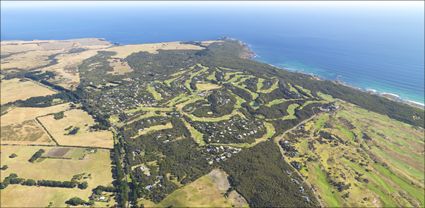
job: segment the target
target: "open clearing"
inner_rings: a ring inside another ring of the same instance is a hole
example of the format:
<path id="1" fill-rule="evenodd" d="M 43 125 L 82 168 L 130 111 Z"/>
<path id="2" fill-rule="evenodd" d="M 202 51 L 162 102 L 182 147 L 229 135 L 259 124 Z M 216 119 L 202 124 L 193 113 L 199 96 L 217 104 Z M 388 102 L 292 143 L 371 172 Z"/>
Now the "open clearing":
<path id="1" fill-rule="evenodd" d="M 107 148 L 113 148 L 113 139 L 112 132 L 104 130 L 97 130 L 99 131 L 90 130 L 90 126 L 94 125 L 95 123 L 94 119 L 86 112 L 82 110 L 76 109 L 72 109 L 74 110 L 65 111 L 63 119 L 56 120 L 53 115 L 49 115 L 37 118 L 52 136 L 60 145 L 69 146 L 98 147 Z M 69 134 L 69 130 L 73 128 L 80 128 L 75 134 Z"/>
<path id="2" fill-rule="evenodd" d="M 156 90 L 154 86 L 150 85 L 148 85 L 146 89 L 147 89 L 148 92 L 152 94 L 153 98 L 158 101 L 162 99 L 162 95 L 158 92 Z"/>
<path id="3" fill-rule="evenodd" d="M 113 69 L 113 71 L 107 73 L 117 75 L 122 75 L 133 71 L 126 61 L 125 61 L 122 59 L 114 58 L 110 58 L 112 59 L 108 59 L 109 64 Z"/>
<path id="4" fill-rule="evenodd" d="M 27 161 L 37 150 L 42 149 L 46 151 L 42 156 L 52 150 L 58 149 L 55 147 L 25 146 L 3 146 L 1 148 L 1 159 L 2 165 L 8 165 L 9 169 L 2 171 L 1 178 L 2 180 L 11 173 L 16 173 L 19 177 L 35 179 L 63 180 L 70 180 L 74 175 L 85 172 L 92 173 L 93 178 L 90 180 L 95 184 L 109 184 L 111 181 L 111 172 L 110 167 L 111 162 L 109 156 L 109 150 L 96 149 L 94 153 L 87 151 L 87 153 L 83 160 L 75 159 L 70 160 L 54 159 L 41 159 L 39 162 L 31 163 Z M 76 148 L 72 147 L 65 155 L 82 154 L 80 150 L 85 150 L 85 148 Z M 17 154 L 17 158 L 8 158 L 13 153 Z"/>
<path id="5" fill-rule="evenodd" d="M 174 127 L 173 126 L 170 121 L 169 123 L 168 121 L 168 123 L 157 125 L 151 126 L 146 128 L 142 130 L 139 130 L 137 135 L 134 137 L 137 137 L 148 134 L 153 132 L 162 130 L 166 129 L 170 129 Z"/>
<path id="6" fill-rule="evenodd" d="M 45 50 L 68 50 L 72 48 L 98 49 L 108 47 L 112 44 L 102 39 L 96 38 L 80 38 L 82 39 L 58 40 L 44 40 L 22 41 L 1 41 L 1 55 L 7 55 L 22 52 L 40 50 L 38 51 Z"/>
<path id="7" fill-rule="evenodd" d="M 30 51 L 38 50 L 42 50 L 44 49 L 37 44 L 38 43 L 33 43 L 21 41 L 1 41 L 1 54 L 3 55 L 7 55 L 15 53 Z"/>
<path id="8" fill-rule="evenodd" d="M 34 119 L 37 117 L 42 116 L 48 114 L 54 113 L 67 110 L 69 107 L 69 103 L 64 103 L 66 104 L 61 104 L 48 107 L 20 107 L 14 108 L 11 110 L 6 114 L 1 116 L 0 118 L 1 122 L 1 126 L 5 126 L 13 124 L 19 124 L 25 121 Z"/>
<path id="9" fill-rule="evenodd" d="M 40 84 L 24 79 L 19 79 L 15 78 L 8 80 L 1 80 L 1 99 L 0 103 L 1 105 L 18 100 L 25 100 L 32 97 L 43 96 L 51 95 L 56 93 L 56 92 L 47 87 L 45 87 Z"/>
<path id="10" fill-rule="evenodd" d="M 69 104 L 68 103 L 42 108 L 38 108 L 22 107 L 14 108 L 4 115 L 0 117 L 1 123 L 1 132 L 0 137 L 2 144 L 18 144 L 25 145 L 34 144 L 53 145 L 54 143 L 42 127 L 36 120 L 37 117 L 49 114 L 67 110 L 69 108 Z"/>
<path id="11" fill-rule="evenodd" d="M 66 207 L 65 201 L 66 201 L 73 197 L 78 197 L 82 199 L 88 200 L 89 193 L 85 190 L 81 190 L 76 188 L 72 189 L 49 187 L 23 186 L 19 185 L 9 185 L 6 189 L 2 190 L 1 207 L 48 207 L 51 203 L 51 207 Z M 113 199 L 109 202 L 96 202 L 94 207 L 112 207 L 115 203 Z"/>
<path id="12" fill-rule="evenodd" d="M 50 50 L 48 51 L 29 51 L 12 55 L 3 59 L 2 57 L 1 62 L 1 70 L 15 69 L 26 70 L 44 66 L 50 63 L 49 56 L 56 54 L 61 52 L 61 50 Z"/>
<path id="13" fill-rule="evenodd" d="M 204 46 L 208 46 L 213 43 L 222 43 L 225 41 L 219 40 L 208 40 L 206 41 L 201 41 L 201 45 Z"/>
<path id="14" fill-rule="evenodd" d="M 2 144 L 20 144 L 24 145 L 29 144 L 39 144 L 54 145 L 55 143 L 51 140 L 47 134 L 37 122 L 33 120 L 28 120 L 18 124 L 13 124 L 5 126 L 0 126 L 1 134 L 0 139 Z"/>
<path id="15" fill-rule="evenodd" d="M 7 57 L 1 59 L 1 69 L 6 70 L 10 69 L 29 70 L 37 68 L 41 68 L 41 71 L 46 71 L 53 72 L 56 76 L 50 81 L 65 88 L 73 90 L 79 85 L 79 76 L 77 66 L 81 64 L 83 60 L 95 55 L 96 55 L 99 50 L 111 46 L 111 44 L 101 39 L 88 38 L 86 39 L 78 39 L 58 41 L 59 40 L 39 41 L 2 41 L 1 46 L 1 54 Z"/>
<path id="16" fill-rule="evenodd" d="M 189 131 L 191 135 L 191 136 L 198 145 L 202 146 L 206 144 L 203 138 L 203 134 L 197 130 L 185 120 L 184 119 L 182 120 L 186 127 Z"/>
<path id="17" fill-rule="evenodd" d="M 215 84 L 209 83 L 197 83 L 196 86 L 198 90 L 202 91 L 206 90 L 210 90 L 219 89 L 221 86 Z"/>
<path id="18" fill-rule="evenodd" d="M 118 53 L 112 57 L 119 58 L 125 58 L 133 53 L 142 52 L 146 52 L 155 54 L 158 53 L 158 50 L 201 50 L 205 48 L 196 45 L 188 44 L 184 44 L 180 42 L 166 42 L 162 43 L 157 43 L 143 44 L 131 45 L 117 46 L 109 48 L 105 51 L 112 51 Z"/>
<path id="19" fill-rule="evenodd" d="M 97 54 L 97 50 L 87 50 L 82 52 L 72 53 L 67 53 L 58 55 L 54 58 L 57 59 L 57 64 L 52 65 L 41 69 L 44 71 L 48 71 L 52 72 L 56 75 L 52 81 L 54 83 L 71 90 L 76 88 L 80 82 L 79 75 L 77 67 L 83 62 L 83 60 L 87 59 Z"/>
<path id="20" fill-rule="evenodd" d="M 89 174 L 88 178 L 84 179 L 88 184 L 88 188 L 83 190 L 76 188 L 71 189 L 65 188 L 40 187 L 34 186 L 10 185 L 1 191 L 1 207 L 46 207 L 51 202 L 53 207 L 65 207 L 65 201 L 75 196 L 79 197 L 85 200 L 91 195 L 92 189 L 100 185 L 106 186 L 111 184 L 112 180 L 112 175 L 110 165 L 111 164 L 109 150 L 96 150 L 86 151 L 86 155 L 83 160 L 77 159 L 53 159 L 45 158 L 33 163 L 27 161 L 35 152 L 41 148 L 48 152 L 56 147 L 15 146 L 1 146 L 1 165 L 8 165 L 8 170 L 2 171 L 1 178 L 2 180 L 11 173 L 16 173 L 19 177 L 36 180 L 41 179 L 52 180 L 69 181 L 75 175 L 84 173 Z M 85 148 L 71 148 L 67 154 L 71 153 L 75 150 L 83 149 Z M 13 152 L 18 156 L 14 158 L 8 158 Z M 96 206 L 104 206 L 107 204 L 96 204 Z"/>
<path id="21" fill-rule="evenodd" d="M 92 38 L 85 39 L 61 40 L 52 40 L 44 41 L 46 40 L 26 41 L 1 41 L 1 55 L 9 56 L 1 59 L 1 70 L 16 69 L 27 70 L 48 65 L 50 62 L 50 56 L 58 54 L 63 54 L 66 56 L 78 57 L 78 59 L 85 56 L 79 53 L 73 54 L 72 53 L 64 54 L 73 49 L 77 49 L 96 50 L 105 48 L 110 46 L 110 43 L 100 39 Z M 62 71 L 63 69 L 58 66 L 54 69 Z M 64 61 L 59 60 L 59 64 Z"/>
<path id="22" fill-rule="evenodd" d="M 229 197 L 225 197 L 225 193 L 230 187 L 229 181 L 227 179 L 227 175 L 224 171 L 217 169 L 213 169 L 210 173 L 183 187 L 175 191 L 169 195 L 163 200 L 159 204 L 155 204 L 149 201 L 144 200 L 140 201 L 147 207 L 171 207 L 169 206 L 181 207 L 248 207 L 248 205 L 244 198 L 239 195 L 235 190 L 231 192 Z"/>

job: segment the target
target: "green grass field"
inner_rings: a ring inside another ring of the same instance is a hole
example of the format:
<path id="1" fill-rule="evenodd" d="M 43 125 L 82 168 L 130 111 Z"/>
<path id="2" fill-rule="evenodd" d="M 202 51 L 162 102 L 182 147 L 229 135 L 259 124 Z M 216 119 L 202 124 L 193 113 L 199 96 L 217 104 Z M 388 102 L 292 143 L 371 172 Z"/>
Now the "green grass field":
<path id="1" fill-rule="evenodd" d="M 146 88 L 149 93 L 151 93 L 154 98 L 154 99 L 158 101 L 162 99 L 162 97 L 160 93 L 158 93 L 152 85 L 148 85 L 147 88 Z"/>
<path id="2" fill-rule="evenodd" d="M 198 145 L 202 146 L 206 144 L 203 138 L 203 134 L 197 130 L 186 121 L 183 118 L 183 121 L 186 127 L 189 131 L 190 132 L 192 137 Z"/>
<path id="3" fill-rule="evenodd" d="M 257 83 L 257 92 L 264 93 L 269 93 L 273 91 L 279 87 L 279 82 L 276 78 L 275 80 L 274 78 L 272 86 L 270 86 L 270 87 L 266 89 L 262 89 L 263 85 L 263 81 L 265 80 L 262 80 L 261 84 L 259 83 Z"/>
<path id="4" fill-rule="evenodd" d="M 298 132 L 295 137 L 287 135 L 284 139 L 289 139 L 299 154 L 293 157 L 285 157 L 288 162 L 295 161 L 302 163 L 300 172 L 312 186 L 316 187 L 316 191 L 325 206 L 354 206 L 358 207 L 379 206 L 392 207 L 396 206 L 407 207 L 420 207 L 425 205 L 424 198 L 424 165 L 425 161 L 423 157 L 424 147 L 424 139 L 423 130 L 391 119 L 385 116 L 362 109 L 350 104 L 339 102 L 340 108 L 336 113 L 329 114 L 323 113 L 304 125 L 303 129 L 295 129 L 291 134 Z M 319 135 L 320 131 L 327 132 L 334 137 L 330 140 Z M 338 191 L 338 182 L 346 186 Z"/>
<path id="5" fill-rule="evenodd" d="M 299 105 L 300 104 L 293 103 L 295 104 L 290 104 L 287 109 L 287 111 L 288 115 L 284 116 L 283 119 L 284 120 L 296 119 L 295 112 L 295 111 Z"/>

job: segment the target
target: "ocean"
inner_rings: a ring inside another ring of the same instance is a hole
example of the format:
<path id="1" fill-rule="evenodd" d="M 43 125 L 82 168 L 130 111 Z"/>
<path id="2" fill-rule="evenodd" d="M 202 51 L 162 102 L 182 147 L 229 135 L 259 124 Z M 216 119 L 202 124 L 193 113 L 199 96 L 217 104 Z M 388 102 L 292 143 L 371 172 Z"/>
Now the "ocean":
<path id="1" fill-rule="evenodd" d="M 106 3 L 101 6 L 95 3 L 52 3 L 23 2 L 19 3 L 1 2 L 1 40 L 65 39 L 91 37 L 104 38 L 114 43 L 127 44 L 169 41 L 182 41 L 216 39 L 224 36 L 238 39 L 248 44 L 255 53 L 257 60 L 290 70 L 314 74 L 325 79 L 338 80 L 352 86 L 368 90 L 396 94 L 404 99 L 424 104 L 424 11 L 423 2 L 386 2 L 376 3 L 368 2 L 358 3 L 352 2 L 347 4 L 334 2 L 322 3 L 318 2 L 312 3 L 303 2 L 298 4 L 290 2 L 251 3 L 235 2 L 228 3 L 220 2 L 195 3 L 143 2 Z"/>

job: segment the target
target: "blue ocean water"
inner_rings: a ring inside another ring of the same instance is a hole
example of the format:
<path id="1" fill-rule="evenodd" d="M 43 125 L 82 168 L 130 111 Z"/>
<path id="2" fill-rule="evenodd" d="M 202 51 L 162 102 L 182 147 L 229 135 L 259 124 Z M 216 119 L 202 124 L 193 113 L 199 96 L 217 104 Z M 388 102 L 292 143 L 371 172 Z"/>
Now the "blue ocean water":
<path id="1" fill-rule="evenodd" d="M 101 6 L 94 5 L 19 6 L 5 6 L 2 1 L 1 16 L 1 40 L 64 39 L 90 37 L 99 37 L 123 44 L 182 40 L 180 41 L 215 39 L 225 36 L 236 38 L 248 43 L 257 55 L 255 59 L 284 68 L 314 74 L 327 79 L 337 79 L 356 87 L 397 94 L 404 99 L 424 103 L 424 12 L 423 3 L 418 6 L 386 6 L 386 2 L 372 6 L 354 6 L 310 5 L 306 4 L 298 5 L 283 3 L 238 5 L 234 3 L 193 3 L 177 4 L 135 2 Z"/>

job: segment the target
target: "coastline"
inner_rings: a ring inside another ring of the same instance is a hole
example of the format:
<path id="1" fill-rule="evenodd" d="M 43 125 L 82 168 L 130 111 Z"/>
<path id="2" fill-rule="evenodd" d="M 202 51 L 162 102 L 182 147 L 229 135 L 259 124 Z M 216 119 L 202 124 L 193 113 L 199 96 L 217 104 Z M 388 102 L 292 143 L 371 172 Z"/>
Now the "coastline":
<path id="1" fill-rule="evenodd" d="M 397 102 L 403 103 L 408 105 L 414 107 L 421 109 L 425 109 L 425 103 L 423 103 L 411 100 L 401 98 L 400 96 L 394 93 L 388 92 L 380 92 L 376 90 L 372 89 L 366 89 L 359 87 L 354 86 L 344 82 L 344 81 L 337 79 L 338 80 L 325 79 L 323 78 L 319 75 L 312 73 L 308 73 L 303 71 L 297 70 L 292 70 L 278 66 L 265 62 L 266 61 L 256 59 L 255 61 L 258 61 L 268 65 L 279 69 L 297 73 L 306 75 L 310 76 L 314 79 L 319 80 L 325 80 L 334 82 L 334 83 L 343 85 L 347 87 L 367 93 L 378 96 Z M 258 56 L 255 53 L 248 44 L 241 41 L 233 38 L 228 38 L 231 40 L 235 40 L 239 41 L 242 46 L 243 46 L 245 50 L 249 51 L 250 55 L 248 58 L 253 59 Z"/>
<path id="2" fill-rule="evenodd" d="M 374 95 L 380 96 L 390 100 L 406 104 L 410 106 L 417 107 L 415 108 L 425 109 L 425 103 L 415 101 L 402 98 L 398 95 L 394 93 L 390 92 L 379 92 L 373 89 L 366 89 L 354 86 L 343 81 L 338 79 L 337 80 L 327 79 L 324 78 L 319 75 L 313 73 L 309 73 L 302 71 L 294 69 L 293 70 L 274 65 L 266 62 L 262 60 L 256 59 L 257 55 L 252 49 L 252 47 L 247 43 L 240 40 L 236 38 L 228 37 L 220 37 L 215 40 L 226 40 L 237 41 L 241 45 L 243 49 L 241 55 L 240 53 L 240 58 L 254 60 L 268 65 L 279 69 L 297 73 L 306 75 L 310 76 L 314 79 L 319 80 L 324 80 L 331 81 L 337 84 L 339 84 L 364 92 Z M 79 39 L 83 40 L 90 39 L 109 42 L 113 46 L 124 45 L 118 42 L 114 42 L 110 41 L 105 38 L 96 38 L 90 37 L 92 38 L 83 38 L 61 39 L 57 39 L 57 41 L 62 41 Z M 3 44 L 7 44 L 8 42 L 21 41 L 29 42 L 34 41 L 44 41 L 42 40 L 34 39 L 32 40 L 1 40 L 0 42 Z M 146 44 L 144 43 L 137 43 L 140 44 Z M 178 42 L 184 42 L 183 40 Z"/>
<path id="3" fill-rule="evenodd" d="M 367 93 L 374 95 L 377 95 L 384 98 L 397 102 L 403 103 L 408 105 L 414 107 L 425 110 L 425 104 L 411 100 L 401 98 L 399 95 L 389 92 L 378 92 L 377 90 L 371 89 L 365 89 L 348 84 L 340 80 L 335 80 L 325 79 L 316 74 L 308 73 L 301 71 L 297 71 L 291 70 L 270 64 L 271 63 L 261 62 L 267 64 L 273 67 L 288 71 L 302 74 L 310 76 L 315 79 L 320 80 L 324 80 L 331 81 L 337 84 L 343 85 L 347 87 Z"/>
<path id="4" fill-rule="evenodd" d="M 425 108 L 425 104 L 411 100 L 401 98 L 400 96 L 394 93 L 388 92 L 380 92 L 376 90 L 372 89 L 365 89 L 358 87 L 353 86 L 344 82 L 340 80 L 329 80 L 336 83 L 364 92 L 374 95 L 379 95 L 377 96 L 383 97 L 390 100 L 402 103 L 418 108 L 423 109 Z"/>
<path id="5" fill-rule="evenodd" d="M 218 40 L 222 40 L 227 41 L 225 40 L 233 41 L 237 41 L 242 47 L 242 51 L 240 55 L 239 56 L 244 59 L 249 59 L 253 60 L 253 59 L 258 56 L 256 54 L 247 43 L 240 40 L 236 38 L 226 37 L 226 36 L 218 39 Z"/>
<path id="6" fill-rule="evenodd" d="M 320 80 L 325 80 L 334 82 L 334 83 L 343 85 L 347 87 L 367 93 L 385 98 L 393 101 L 403 103 L 408 105 L 414 107 L 425 110 L 425 103 L 423 103 L 411 100 L 401 98 L 398 94 L 393 93 L 389 92 L 380 92 L 376 90 L 372 89 L 366 89 L 359 87 L 354 86 L 344 82 L 344 81 L 338 79 L 334 80 L 321 78 L 321 76 L 313 73 L 309 73 L 302 71 L 296 70 L 292 70 L 274 65 L 266 62 L 262 60 L 255 59 L 257 56 L 255 52 L 251 48 L 249 44 L 235 38 L 224 37 L 223 39 L 238 41 L 243 48 L 245 55 L 241 55 L 241 58 L 245 58 L 261 62 L 268 65 L 279 69 L 311 76 L 313 79 Z"/>

